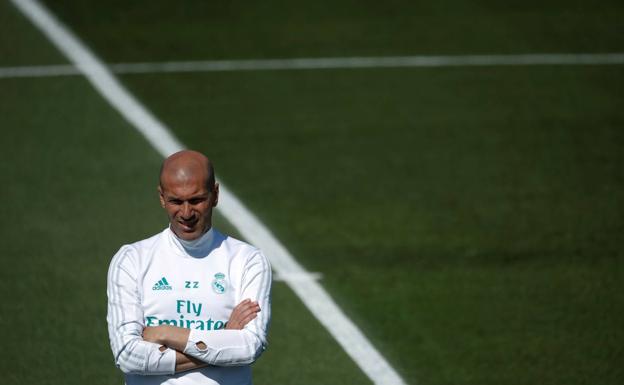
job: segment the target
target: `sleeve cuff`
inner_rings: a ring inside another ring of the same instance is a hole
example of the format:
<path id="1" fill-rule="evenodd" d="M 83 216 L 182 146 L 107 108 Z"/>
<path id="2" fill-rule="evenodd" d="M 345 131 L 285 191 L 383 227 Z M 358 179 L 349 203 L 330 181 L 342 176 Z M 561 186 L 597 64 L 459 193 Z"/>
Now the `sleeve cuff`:
<path id="1" fill-rule="evenodd" d="M 204 353 L 208 350 L 207 348 L 203 349 L 198 349 L 200 348 L 196 346 L 198 342 L 204 342 L 207 346 L 207 342 L 205 339 L 205 332 L 203 333 L 199 330 L 195 329 L 191 329 L 185 348 L 183 352 L 184 353 L 189 355 L 195 357 Z"/>
<path id="2" fill-rule="evenodd" d="M 170 375 L 175 373 L 176 361 L 176 354 L 175 350 L 169 348 L 162 352 L 158 351 L 157 353 L 153 355 L 153 360 L 148 361 L 148 372 L 153 374 L 157 374 Z"/>

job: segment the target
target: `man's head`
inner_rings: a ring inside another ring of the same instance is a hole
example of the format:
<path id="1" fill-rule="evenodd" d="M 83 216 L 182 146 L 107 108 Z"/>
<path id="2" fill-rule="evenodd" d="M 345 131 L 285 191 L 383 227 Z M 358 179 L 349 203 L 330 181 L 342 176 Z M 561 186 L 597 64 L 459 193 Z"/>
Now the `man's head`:
<path id="1" fill-rule="evenodd" d="M 211 228 L 212 209 L 217 205 L 219 189 L 215 180 L 214 169 L 209 159 L 197 151 L 183 150 L 172 155 L 165 159 L 162 165 L 160 175 L 160 183 L 158 188 L 161 206 L 165 209 L 169 217 L 171 230 L 180 238 L 186 240 L 193 240 L 200 237 Z"/>

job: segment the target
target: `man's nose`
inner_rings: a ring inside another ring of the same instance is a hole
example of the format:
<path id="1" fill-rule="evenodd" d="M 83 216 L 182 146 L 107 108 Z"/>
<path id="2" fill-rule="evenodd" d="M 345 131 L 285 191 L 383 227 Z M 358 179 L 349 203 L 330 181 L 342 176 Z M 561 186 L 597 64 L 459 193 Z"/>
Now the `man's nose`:
<path id="1" fill-rule="evenodd" d="M 190 204 L 188 202 L 184 202 L 183 206 L 182 207 L 182 216 L 185 220 L 186 219 L 190 217 L 192 212 Z"/>

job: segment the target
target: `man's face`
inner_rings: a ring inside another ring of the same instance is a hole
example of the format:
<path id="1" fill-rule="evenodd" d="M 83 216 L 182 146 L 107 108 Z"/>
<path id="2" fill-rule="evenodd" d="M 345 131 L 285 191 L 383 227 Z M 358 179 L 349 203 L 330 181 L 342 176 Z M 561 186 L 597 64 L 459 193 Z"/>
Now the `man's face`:
<path id="1" fill-rule="evenodd" d="M 186 240 L 193 240 L 202 236 L 211 226 L 211 221 L 212 209 L 216 206 L 218 198 L 218 184 L 215 185 L 212 191 L 209 191 L 202 177 L 183 181 L 175 180 L 167 180 L 161 181 L 159 188 L 161 206 L 166 210 L 169 218 L 171 230 L 180 238 Z"/>

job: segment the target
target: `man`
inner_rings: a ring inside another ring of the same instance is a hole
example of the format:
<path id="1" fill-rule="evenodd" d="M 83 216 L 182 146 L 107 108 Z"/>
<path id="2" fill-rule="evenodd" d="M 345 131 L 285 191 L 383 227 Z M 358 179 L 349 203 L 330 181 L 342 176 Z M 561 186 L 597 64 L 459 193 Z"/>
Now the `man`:
<path id="1" fill-rule="evenodd" d="M 224 235 L 212 228 L 212 210 L 218 204 L 219 186 L 215 181 L 214 169 L 208 158 L 195 151 L 181 151 L 167 158 L 161 167 L 159 191 L 161 205 L 169 216 L 169 227 L 150 238 L 122 247 L 112 259 L 108 274 L 108 325 L 110 341 L 116 364 L 125 374 L 126 384 L 178 384 L 185 385 L 214 384 L 251 384 L 251 365 L 266 347 L 270 312 L 271 271 L 268 261 L 259 250 L 245 243 Z"/>

